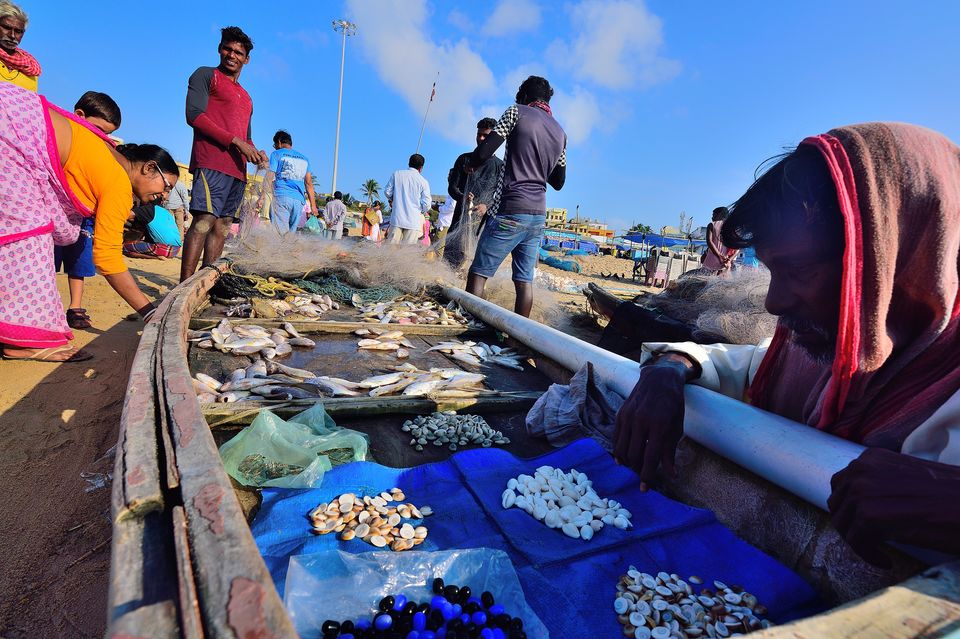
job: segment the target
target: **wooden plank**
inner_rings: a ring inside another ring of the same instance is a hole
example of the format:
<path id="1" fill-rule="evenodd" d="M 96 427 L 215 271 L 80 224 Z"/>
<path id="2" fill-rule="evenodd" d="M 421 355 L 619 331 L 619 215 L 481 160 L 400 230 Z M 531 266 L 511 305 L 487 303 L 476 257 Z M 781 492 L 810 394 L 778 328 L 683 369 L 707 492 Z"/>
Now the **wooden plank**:
<path id="1" fill-rule="evenodd" d="M 751 634 L 759 639 L 819 639 L 825 637 L 840 637 L 858 639 L 915 639 L 951 636 L 960 628 L 960 561 L 927 570 L 915 577 L 819 615 Z"/>
<path id="2" fill-rule="evenodd" d="M 493 391 L 469 398 L 393 397 L 354 397 L 326 398 L 315 400 L 294 400 L 280 403 L 266 401 L 203 405 L 202 410 L 211 428 L 235 428 L 251 423 L 262 408 L 268 408 L 280 417 L 292 417 L 319 403 L 334 418 L 352 416 L 366 416 L 390 414 L 427 414 L 438 411 L 501 412 L 529 409 L 541 395 L 541 391 L 500 392 Z"/>
<path id="3" fill-rule="evenodd" d="M 464 326 L 450 326 L 423 324 L 379 324 L 363 322 L 329 321 L 289 321 L 299 333 L 349 333 L 360 328 L 369 328 L 373 326 L 390 330 L 400 330 L 409 335 L 430 335 L 457 336 L 489 334 L 490 329 L 480 329 Z M 263 318 L 228 318 L 232 324 L 255 324 L 267 328 L 272 327 L 281 328 L 287 320 L 282 320 Z M 198 318 L 191 318 L 188 328 L 196 330 L 208 330 L 214 327 L 219 323 L 220 319 Z"/>
<path id="4" fill-rule="evenodd" d="M 141 516 L 132 516 L 114 522 L 111 553 L 111 566 L 108 599 L 107 637 L 115 638 L 146 637 L 161 639 L 172 639 L 181 637 L 177 620 L 177 582 L 170 545 L 169 519 L 166 513 L 154 511 Z"/>
<path id="5" fill-rule="evenodd" d="M 167 402 L 167 417 L 175 450 L 184 512 L 198 599 L 205 632 L 216 637 L 248 636 L 295 637 L 295 631 L 263 562 L 219 458 L 217 447 L 203 417 L 193 389 L 187 362 L 185 336 L 191 313 L 203 302 L 218 273 L 213 271 L 200 273 L 176 290 L 169 310 L 161 319 L 158 355 Z"/>
<path id="6" fill-rule="evenodd" d="M 163 508 L 164 499 L 161 485 L 156 424 L 156 396 L 154 378 L 154 355 L 159 329 L 154 323 L 145 327 L 132 365 L 124 401 L 116 451 L 112 497 L 112 513 L 115 523 L 127 517 Z"/>
<path id="7" fill-rule="evenodd" d="M 199 639 L 204 636 L 203 627 L 192 567 L 191 555 L 187 533 L 185 513 L 182 506 L 175 506 L 172 511 L 172 528 L 178 578 L 180 622 L 184 639 Z"/>

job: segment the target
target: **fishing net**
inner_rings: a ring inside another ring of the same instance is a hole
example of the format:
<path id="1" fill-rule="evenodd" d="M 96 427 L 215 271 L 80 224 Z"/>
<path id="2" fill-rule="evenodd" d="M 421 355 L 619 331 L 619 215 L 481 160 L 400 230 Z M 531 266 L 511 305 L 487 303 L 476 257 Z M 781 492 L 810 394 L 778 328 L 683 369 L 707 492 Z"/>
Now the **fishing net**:
<path id="1" fill-rule="evenodd" d="M 308 280 L 326 287 L 322 280 L 335 275 L 338 285 L 346 285 L 358 290 L 384 289 L 379 293 L 366 293 L 371 296 L 393 294 L 388 288 L 405 294 L 422 295 L 446 286 L 460 286 L 460 280 L 452 269 L 432 252 L 419 245 L 384 245 L 348 238 L 338 241 L 329 240 L 302 233 L 280 235 L 271 229 L 257 228 L 247 234 L 231 253 L 232 269 L 235 273 L 272 276 L 290 281 Z"/>
<path id="2" fill-rule="evenodd" d="M 325 277 L 306 279 L 296 279 L 292 282 L 299 287 L 311 293 L 321 295 L 327 294 L 334 300 L 347 304 L 351 303 L 356 295 L 365 304 L 384 302 L 393 300 L 404 294 L 399 290 L 390 286 L 384 286 L 365 288 L 357 288 L 343 283 L 335 276 L 325 276 Z"/>
<path id="3" fill-rule="evenodd" d="M 256 230 L 261 229 L 265 231 L 274 227 L 265 222 L 269 220 L 269 212 L 272 206 L 273 196 L 273 190 L 265 187 L 267 171 L 259 168 L 247 185 L 237 216 L 239 220 L 239 232 L 236 239 L 241 242 Z"/>
<path id="4" fill-rule="evenodd" d="M 755 344 L 767 337 L 772 336 L 778 319 L 765 310 L 764 303 L 770 279 L 769 271 L 763 268 L 740 268 L 722 277 L 707 275 L 691 275 L 680 278 L 665 291 L 641 302 L 642 306 L 655 309 L 674 319 L 694 327 L 693 337 L 702 343 L 711 341 L 736 344 Z"/>

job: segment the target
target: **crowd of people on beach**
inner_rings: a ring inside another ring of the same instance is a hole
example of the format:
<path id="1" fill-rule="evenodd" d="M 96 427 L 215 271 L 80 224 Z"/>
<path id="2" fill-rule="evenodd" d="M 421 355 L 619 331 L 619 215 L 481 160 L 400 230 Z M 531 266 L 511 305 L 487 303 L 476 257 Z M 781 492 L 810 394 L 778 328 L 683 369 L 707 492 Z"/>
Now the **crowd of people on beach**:
<path id="1" fill-rule="evenodd" d="M 807 138 L 764 173 L 729 209 L 718 210 L 709 230 L 707 271 L 723 272 L 737 249 L 752 247 L 772 276 L 765 307 L 780 320 L 775 334 L 754 347 L 643 341 L 640 380 L 618 415 L 614 455 L 652 485 L 660 471 L 672 472 L 676 446 L 683 435 L 684 385 L 697 384 L 867 447 L 864 454 L 833 478 L 830 508 L 835 526 L 859 554 L 878 565 L 887 562 L 879 544 L 892 541 L 960 554 L 960 420 L 960 148 L 940 133 L 908 124 L 869 123 L 843 127 Z M 110 136 L 121 124 L 120 108 L 105 94 L 87 93 L 67 112 L 37 94 L 40 64 L 20 47 L 28 17 L 10 2 L 0 2 L 0 293 L 0 340 L 5 358 L 80 362 L 89 355 L 70 347 L 71 328 L 90 326 L 82 305 L 82 280 L 98 272 L 146 322 L 156 310 L 127 270 L 122 256 L 174 256 L 182 233 L 181 280 L 219 259 L 244 197 L 248 164 L 266 171 L 273 225 L 287 233 L 322 215 L 328 238 L 341 239 L 347 210 L 339 191 L 318 211 L 309 160 L 294 149 L 291 134 L 279 130 L 270 157 L 251 141 L 252 100 L 238 81 L 254 45 L 239 27 L 223 28 L 217 67 L 201 67 L 189 77 L 185 117 L 195 133 L 191 155 L 192 193 L 184 193 L 177 164 L 162 147 L 152 144 L 117 144 Z M 517 313 L 529 316 L 533 301 L 533 273 L 545 222 L 547 186 L 560 190 L 566 179 L 566 135 L 551 111 L 552 88 L 546 79 L 533 76 L 522 82 L 514 103 L 498 118 L 478 121 L 476 148 L 458 157 L 448 174 L 448 202 L 440 212 L 437 239 L 445 261 L 459 269 L 472 251 L 466 290 L 482 297 L 486 282 L 511 254 Z M 362 234 L 373 241 L 410 244 L 429 239 L 430 188 L 422 173 L 426 158 L 413 153 L 407 167 L 394 172 L 383 191 L 390 205 L 389 231 L 379 202 L 363 212 Z M 54 277 L 61 263 L 69 275 L 71 300 L 65 314 Z M 629 303 L 608 309 L 613 319 L 633 313 Z M 130 230 L 139 230 L 139 239 L 125 239 Z M 494 155 L 505 144 L 505 160 Z"/>

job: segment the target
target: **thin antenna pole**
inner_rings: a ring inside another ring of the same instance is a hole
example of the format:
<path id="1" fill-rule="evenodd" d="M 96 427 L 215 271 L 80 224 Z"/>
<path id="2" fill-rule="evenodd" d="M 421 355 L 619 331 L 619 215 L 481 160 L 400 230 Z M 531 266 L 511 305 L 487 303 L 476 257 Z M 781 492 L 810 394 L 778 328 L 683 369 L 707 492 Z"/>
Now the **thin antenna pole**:
<path id="1" fill-rule="evenodd" d="M 416 149 L 416 153 L 419 153 L 426 122 L 430 107 L 432 103 L 435 93 L 436 84 L 439 79 L 439 70 L 437 73 L 437 79 L 433 84 L 431 95 L 426 108 L 420 132 Z"/>

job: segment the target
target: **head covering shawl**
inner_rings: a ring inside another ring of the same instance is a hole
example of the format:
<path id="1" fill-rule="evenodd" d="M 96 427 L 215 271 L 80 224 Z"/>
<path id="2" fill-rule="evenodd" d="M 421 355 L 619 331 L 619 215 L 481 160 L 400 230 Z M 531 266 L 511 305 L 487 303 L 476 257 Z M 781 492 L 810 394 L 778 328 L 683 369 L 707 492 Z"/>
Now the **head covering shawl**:
<path id="1" fill-rule="evenodd" d="M 819 429 L 867 445 L 899 450 L 905 438 L 960 388 L 960 295 L 960 148 L 939 133 L 917 126 L 895 123 L 868 123 L 839 128 L 801 142 L 820 150 L 836 186 L 845 232 L 839 325 L 835 356 L 830 367 L 811 371 L 811 361 L 789 338 L 789 330 L 781 324 L 750 388 L 753 405 L 779 413 L 801 387 L 809 390 L 796 417 Z"/>

